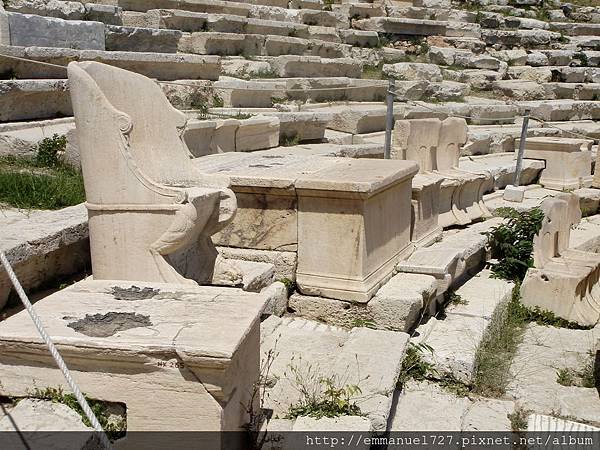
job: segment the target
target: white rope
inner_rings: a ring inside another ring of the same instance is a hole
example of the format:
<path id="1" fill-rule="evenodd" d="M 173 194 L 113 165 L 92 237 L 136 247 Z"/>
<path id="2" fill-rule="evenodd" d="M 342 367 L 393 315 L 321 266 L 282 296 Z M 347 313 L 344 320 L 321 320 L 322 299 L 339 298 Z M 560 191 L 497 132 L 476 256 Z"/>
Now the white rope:
<path id="1" fill-rule="evenodd" d="M 31 317 L 34 324 L 42 338 L 48 347 L 51 354 L 62 373 L 80 405 L 93 427 L 98 433 L 101 441 L 105 449 L 111 450 L 112 446 L 109 440 L 78 386 L 71 376 L 69 370 L 50 337 L 45 330 L 39 318 L 22 287 L 7 258 L 4 252 L 0 252 L 0 261 L 4 267 L 22 302 Z"/>

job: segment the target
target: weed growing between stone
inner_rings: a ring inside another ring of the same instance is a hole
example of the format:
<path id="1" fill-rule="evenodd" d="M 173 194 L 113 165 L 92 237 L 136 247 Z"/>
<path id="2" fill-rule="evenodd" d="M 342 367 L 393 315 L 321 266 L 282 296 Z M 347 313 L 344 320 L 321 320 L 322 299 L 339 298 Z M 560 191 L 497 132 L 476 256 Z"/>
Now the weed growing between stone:
<path id="1" fill-rule="evenodd" d="M 83 180 L 80 170 L 75 169 L 63 162 L 62 157 L 65 151 L 67 142 L 64 136 L 55 135 L 51 138 L 46 138 L 39 143 L 36 154 L 33 158 L 20 156 L 8 156 L 0 157 L 0 202 L 9 206 L 25 209 L 39 209 L 54 210 L 78 204 L 85 201 L 85 194 Z"/>
<path id="2" fill-rule="evenodd" d="M 516 407 L 514 412 L 508 415 L 511 425 L 512 431 L 515 432 L 523 431 L 527 430 L 527 419 L 531 411 L 527 410 L 522 407 Z"/>
<path id="3" fill-rule="evenodd" d="M 552 326 L 558 328 L 562 328 L 584 330 L 588 330 L 593 328 L 593 326 L 587 326 L 581 325 L 575 322 L 571 322 L 562 318 L 558 317 L 550 311 L 540 309 L 539 307 L 529 308 L 521 306 L 526 322 L 533 322 L 545 326 Z"/>
<path id="4" fill-rule="evenodd" d="M 428 353 L 433 354 L 433 348 L 425 343 L 413 344 L 415 343 L 409 343 L 403 360 L 400 374 L 397 383 L 397 388 L 402 389 L 409 380 L 421 381 L 437 375 L 437 371 L 434 365 L 423 358 L 424 354 Z"/>
<path id="5" fill-rule="evenodd" d="M 315 366 L 302 364 L 301 357 L 296 365 L 293 361 L 288 365 L 289 375 L 287 371 L 283 374 L 288 378 L 300 395 L 298 402 L 290 406 L 285 418 L 292 419 L 302 416 L 306 416 L 320 419 L 325 417 L 330 418 L 342 416 L 361 416 L 362 412 L 356 402 L 362 391 L 358 384 L 349 384 L 338 375 L 324 376 Z"/>
<path id="6" fill-rule="evenodd" d="M 84 394 L 89 405 L 109 439 L 113 441 L 125 436 L 126 432 L 126 416 L 119 416 L 111 414 L 105 402 L 97 400 L 91 399 Z M 89 427 L 91 425 L 89 421 L 78 402 L 73 393 L 64 393 L 62 387 L 56 388 L 48 387 L 42 390 L 36 389 L 27 396 L 33 398 L 64 404 L 76 412 L 80 415 L 84 424 Z"/>
<path id="7" fill-rule="evenodd" d="M 505 305 L 500 305 L 493 314 L 488 328 L 478 348 L 475 359 L 475 368 L 473 382 L 473 389 L 475 393 L 488 397 L 501 397 L 504 393 L 510 378 L 509 368 L 518 346 L 522 341 L 524 331 L 527 323 L 525 309 L 520 302 L 520 284 L 517 283 L 513 289 L 510 301 Z"/>
<path id="8" fill-rule="evenodd" d="M 384 77 L 382 69 L 383 65 L 379 63 L 379 65 L 363 65 L 362 78 L 365 79 L 372 79 L 379 80 L 384 79 Z"/>
<path id="9" fill-rule="evenodd" d="M 581 367 L 577 369 L 569 368 L 562 368 L 557 371 L 557 382 L 564 386 L 574 386 L 588 388 L 595 388 L 594 361 L 594 356 L 591 352 L 588 358 L 586 359 Z"/>
<path id="10" fill-rule="evenodd" d="M 499 262 L 490 264 L 494 277 L 515 281 L 523 281 L 528 268 L 533 266 L 533 239 L 540 230 L 544 216 L 543 211 L 537 207 L 525 212 L 520 212 L 512 208 L 507 208 L 496 212 L 508 220 L 489 231 L 485 233 L 489 240 L 489 245 L 493 256 Z"/>

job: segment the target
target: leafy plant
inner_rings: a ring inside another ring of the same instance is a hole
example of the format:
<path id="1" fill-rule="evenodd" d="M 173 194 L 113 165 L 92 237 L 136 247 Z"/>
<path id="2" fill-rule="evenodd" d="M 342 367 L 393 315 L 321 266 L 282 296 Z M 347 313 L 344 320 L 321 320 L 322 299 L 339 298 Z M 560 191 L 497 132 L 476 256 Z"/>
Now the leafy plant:
<path id="1" fill-rule="evenodd" d="M 527 418 L 531 412 L 518 405 L 512 413 L 508 414 L 508 417 L 510 421 L 512 430 L 513 432 L 517 432 L 522 431 L 527 429 Z"/>
<path id="2" fill-rule="evenodd" d="M 425 343 L 414 344 L 415 343 L 410 342 L 403 360 L 399 377 L 397 381 L 397 388 L 402 389 L 408 381 L 412 380 L 421 381 L 434 376 L 439 375 L 433 364 L 425 360 L 422 356 L 426 353 L 433 354 L 434 351 L 432 347 Z"/>
<path id="3" fill-rule="evenodd" d="M 91 399 L 84 394 L 84 396 L 103 429 L 111 441 L 113 441 L 125 436 L 126 432 L 126 417 L 120 417 L 117 420 L 110 414 L 105 402 L 97 400 Z M 42 390 L 36 389 L 27 395 L 32 398 L 47 400 L 56 403 L 60 403 L 66 405 L 80 415 L 84 424 L 89 427 L 91 424 L 78 402 L 74 394 L 70 393 L 64 393 L 62 387 L 56 388 L 48 387 Z"/>
<path id="4" fill-rule="evenodd" d="M 367 64 L 363 66 L 362 75 L 362 79 L 375 79 L 379 80 L 384 78 L 382 67 L 384 66 L 382 64 L 376 65 L 369 65 Z"/>
<path id="5" fill-rule="evenodd" d="M 288 294 L 288 296 L 290 296 L 296 291 L 297 287 L 297 286 L 296 282 L 288 278 L 283 278 L 279 280 L 278 280 L 286 286 Z"/>
<path id="6" fill-rule="evenodd" d="M 291 136 L 285 136 L 287 135 L 282 136 L 280 141 L 280 145 L 286 147 L 299 145 L 300 141 L 299 135 L 295 134 Z"/>
<path id="7" fill-rule="evenodd" d="M 521 306 L 522 312 L 524 319 L 528 322 L 534 322 L 540 325 L 571 329 L 588 330 L 594 328 L 591 326 L 586 326 L 560 318 L 550 311 L 543 310 L 537 306 L 533 308 L 528 308 L 522 305 Z"/>
<path id="8" fill-rule="evenodd" d="M 557 370 L 557 382 L 564 386 L 575 386 L 587 388 L 595 388 L 594 363 L 594 359 L 591 353 L 581 368 L 574 369 L 572 368 L 562 368 Z"/>
<path id="9" fill-rule="evenodd" d="M 37 146 L 36 163 L 41 167 L 55 167 L 61 164 L 60 156 L 65 152 L 67 143 L 67 136 L 55 134 L 51 137 L 42 139 Z"/>
<path id="10" fill-rule="evenodd" d="M 215 95 L 214 94 L 212 102 L 212 106 L 215 107 L 219 108 L 224 106 L 224 102 L 221 96 Z"/>
<path id="11" fill-rule="evenodd" d="M 491 269 L 495 277 L 511 280 L 522 281 L 528 268 L 533 266 L 533 239 L 540 230 L 544 216 L 543 211 L 537 207 L 521 213 L 511 208 L 504 209 L 503 214 L 507 221 L 485 233 L 489 240 L 492 255 L 497 258 L 499 262 L 491 264 Z"/>
<path id="12" fill-rule="evenodd" d="M 354 399 L 363 392 L 357 384 L 345 384 L 338 375 L 323 376 L 311 365 L 303 365 L 301 359 L 297 366 L 292 363 L 288 366 L 291 376 L 290 380 L 300 394 L 300 398 L 298 402 L 290 406 L 285 418 L 291 419 L 303 416 L 307 416 L 319 419 L 325 417 L 332 418 L 347 415 L 359 416 L 363 414 Z"/>
<path id="13" fill-rule="evenodd" d="M 452 290 L 447 290 L 444 294 L 444 303 L 447 305 L 464 305 L 468 304 L 468 301 L 467 301 L 454 291 Z"/>

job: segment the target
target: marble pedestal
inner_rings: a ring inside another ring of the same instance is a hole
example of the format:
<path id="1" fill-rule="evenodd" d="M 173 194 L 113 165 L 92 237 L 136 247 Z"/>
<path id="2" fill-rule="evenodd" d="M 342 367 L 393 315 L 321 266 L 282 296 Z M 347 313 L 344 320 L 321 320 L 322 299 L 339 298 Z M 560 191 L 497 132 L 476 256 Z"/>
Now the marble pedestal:
<path id="1" fill-rule="evenodd" d="M 37 302 L 35 308 L 81 389 L 88 397 L 104 401 L 124 403 L 127 411 L 127 431 L 240 431 L 248 421 L 246 409 L 250 404 L 253 387 L 259 376 L 259 319 L 264 303 L 263 295 L 244 292 L 239 289 L 166 284 L 107 281 L 83 281 Z M 0 394 L 13 397 L 25 396 L 36 388 L 63 386 L 68 393 L 68 387 L 27 313 L 23 311 L 0 323 Z M 148 441 L 146 433 L 134 433 L 117 442 L 117 448 L 156 448 L 160 433 Z M 213 439 L 201 448 L 227 448 L 218 440 Z"/>

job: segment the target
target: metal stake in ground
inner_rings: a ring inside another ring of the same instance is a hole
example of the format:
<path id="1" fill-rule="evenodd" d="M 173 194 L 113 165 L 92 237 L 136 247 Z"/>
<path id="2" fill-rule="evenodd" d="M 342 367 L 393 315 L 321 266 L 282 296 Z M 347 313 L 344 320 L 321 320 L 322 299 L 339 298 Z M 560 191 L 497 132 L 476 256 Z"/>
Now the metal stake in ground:
<path id="1" fill-rule="evenodd" d="M 391 138 L 392 130 L 394 126 L 394 118 L 393 111 L 394 105 L 395 79 L 389 78 L 389 84 L 386 99 L 387 104 L 386 121 L 385 139 L 384 150 L 384 159 L 390 159 L 391 151 Z"/>
<path id="2" fill-rule="evenodd" d="M 519 186 L 522 169 L 522 166 L 525 148 L 530 111 L 529 109 L 526 109 L 523 118 L 522 129 L 520 139 L 520 143 L 517 158 L 515 174 L 515 178 L 513 186 L 517 187 Z"/>

